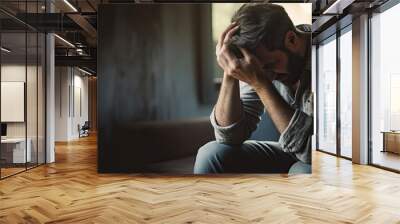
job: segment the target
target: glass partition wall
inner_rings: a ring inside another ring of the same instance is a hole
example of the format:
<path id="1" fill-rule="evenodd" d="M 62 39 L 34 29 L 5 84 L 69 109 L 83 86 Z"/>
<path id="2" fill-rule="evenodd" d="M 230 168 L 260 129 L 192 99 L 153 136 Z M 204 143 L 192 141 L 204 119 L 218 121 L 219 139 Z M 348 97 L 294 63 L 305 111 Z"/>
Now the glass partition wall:
<path id="1" fill-rule="evenodd" d="M 316 52 L 317 74 L 316 80 L 317 90 L 317 114 L 317 150 L 325 152 L 349 159 L 352 157 L 352 64 L 352 39 L 351 24 L 318 44 Z"/>
<path id="2" fill-rule="evenodd" d="M 4 178 L 37 166 L 41 164 L 45 163 L 45 57 L 45 35 L 34 28 L 3 11 L 0 11 L 0 40 L 1 50 L 0 63 L 1 69 L 0 78 L 1 84 L 0 88 L 1 92 L 0 106 L 1 132 L 0 159 L 0 179 Z M 38 12 L 39 8 L 39 1 L 30 2 L 22 1 L 17 5 L 26 12 Z"/>

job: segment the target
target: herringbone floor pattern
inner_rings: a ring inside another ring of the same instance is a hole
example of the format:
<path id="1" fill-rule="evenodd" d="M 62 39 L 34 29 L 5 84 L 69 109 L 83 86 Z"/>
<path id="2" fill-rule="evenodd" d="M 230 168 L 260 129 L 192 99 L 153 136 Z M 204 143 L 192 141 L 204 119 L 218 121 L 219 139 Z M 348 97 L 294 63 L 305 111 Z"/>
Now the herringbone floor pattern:
<path id="1" fill-rule="evenodd" d="M 318 152 L 313 153 L 313 174 L 293 176 L 277 175 L 236 175 L 212 177 L 192 177 L 115 174 L 96 174 L 96 138 L 90 137 L 79 141 L 56 145 L 57 163 L 43 166 L 4 180 L 0 182 L 0 223 L 153 223 L 363 223 L 400 223 L 400 175 L 367 166 L 352 165 L 351 162 Z"/>

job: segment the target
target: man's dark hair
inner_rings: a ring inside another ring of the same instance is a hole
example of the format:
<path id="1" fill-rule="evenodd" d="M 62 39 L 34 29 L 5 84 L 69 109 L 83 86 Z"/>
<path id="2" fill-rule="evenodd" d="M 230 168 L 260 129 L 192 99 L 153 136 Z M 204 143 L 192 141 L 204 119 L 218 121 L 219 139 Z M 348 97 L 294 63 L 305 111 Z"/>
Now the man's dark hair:
<path id="1" fill-rule="evenodd" d="M 248 3 L 250 4 L 245 4 L 238 9 L 231 19 L 232 22 L 237 22 L 239 26 L 239 30 L 236 34 L 232 36 L 230 43 L 253 51 L 261 42 L 268 50 L 283 49 L 285 34 L 290 30 L 297 32 L 296 29 L 287 13 L 283 7 L 275 4 L 265 3 Z"/>

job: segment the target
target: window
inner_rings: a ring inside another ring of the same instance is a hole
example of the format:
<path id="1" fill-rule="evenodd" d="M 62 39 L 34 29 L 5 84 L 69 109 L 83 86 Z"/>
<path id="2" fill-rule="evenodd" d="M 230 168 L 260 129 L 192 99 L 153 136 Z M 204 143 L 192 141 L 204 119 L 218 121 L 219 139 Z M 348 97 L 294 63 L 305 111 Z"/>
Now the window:
<path id="1" fill-rule="evenodd" d="M 390 74 L 390 118 L 389 116 L 390 123 L 390 130 L 400 130 L 400 101 L 398 97 L 400 96 L 400 73 L 393 73 L 395 74 Z"/>
<path id="2" fill-rule="evenodd" d="M 373 164 L 387 167 L 393 169 L 400 170 L 400 158 L 399 154 L 393 153 L 393 149 L 388 149 L 389 144 L 392 144 L 394 151 L 400 148 L 400 133 L 393 132 L 400 130 L 400 64 L 398 60 L 398 52 L 400 52 L 400 46 L 398 43 L 398 38 L 400 34 L 400 29 L 397 22 L 400 21 L 400 6 L 399 4 L 381 13 L 374 14 L 371 20 L 371 75 L 370 84 L 371 88 L 370 107 L 370 122 L 371 120 L 370 131 L 372 144 L 371 159 Z M 385 136 L 392 138 L 387 140 Z"/>
<path id="3" fill-rule="evenodd" d="M 318 117 L 318 143 L 317 148 L 320 150 L 332 153 L 336 153 L 336 136 L 337 131 L 336 124 L 336 79 L 337 75 L 336 68 L 336 34 L 318 46 L 318 80 L 317 87 L 318 91 L 317 95 L 318 99 L 317 103 Z"/>
<path id="4" fill-rule="evenodd" d="M 340 104 L 340 155 L 350 158 L 352 157 L 352 37 L 351 26 L 349 26 L 343 30 L 340 39 Z"/>
<path id="5" fill-rule="evenodd" d="M 341 157 L 351 159 L 352 155 L 352 62 L 352 25 L 350 24 L 337 32 L 337 35 L 333 35 L 320 43 L 317 49 L 317 76 L 316 80 L 317 84 L 317 113 L 318 117 L 317 128 L 317 149 L 334 154 Z"/>

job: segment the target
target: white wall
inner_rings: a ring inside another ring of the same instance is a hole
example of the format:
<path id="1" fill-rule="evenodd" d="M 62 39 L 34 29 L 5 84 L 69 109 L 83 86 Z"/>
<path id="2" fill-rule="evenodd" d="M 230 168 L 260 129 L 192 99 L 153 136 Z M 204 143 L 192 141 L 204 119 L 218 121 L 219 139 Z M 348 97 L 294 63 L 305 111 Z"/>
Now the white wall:
<path id="1" fill-rule="evenodd" d="M 55 98 L 55 121 L 56 125 L 55 136 L 55 141 L 67 141 L 79 138 L 78 128 L 78 124 L 83 125 L 85 121 L 88 121 L 88 78 L 81 72 L 78 69 L 70 67 L 56 67 Z M 81 113 L 79 107 L 81 105 Z"/>
<path id="2" fill-rule="evenodd" d="M 68 109 L 69 105 L 68 100 L 69 100 L 68 91 L 69 93 L 68 87 L 69 89 L 70 78 L 68 74 L 69 69 L 66 67 L 56 67 L 55 70 L 55 141 L 68 141 L 68 121 L 69 113 Z"/>
<path id="3" fill-rule="evenodd" d="M 29 66 L 25 67 L 25 65 L 15 64 L 7 64 L 1 66 L 1 82 L 11 82 L 15 81 L 20 82 L 26 82 L 25 78 L 27 77 L 29 82 L 29 86 L 36 86 L 36 79 L 32 76 L 36 76 L 36 66 Z M 36 113 L 31 112 L 36 110 L 36 88 L 27 88 L 27 108 L 27 113 L 27 118 L 29 123 L 28 125 L 28 129 L 31 127 L 34 128 L 31 130 L 36 130 L 36 126 L 30 123 L 33 122 L 36 124 Z M 7 137 L 25 137 L 25 122 L 7 122 Z M 8 108 L 1 108 L 1 110 L 5 110 Z M 28 130 L 28 137 L 31 132 Z M 32 104 L 30 103 L 35 102 Z"/>
<path id="4" fill-rule="evenodd" d="M 70 97 L 75 101 L 73 103 L 71 100 L 71 121 L 70 119 L 71 124 L 70 135 L 72 139 L 79 138 L 78 125 L 82 126 L 86 120 L 88 122 L 88 77 L 81 75 L 85 75 L 76 69 L 75 68 L 74 73 L 73 88 L 71 88 L 73 96 Z"/>
<path id="5" fill-rule="evenodd" d="M 26 82 L 25 77 L 26 73 L 26 69 L 25 64 L 23 65 L 14 64 L 11 64 L 7 65 L 2 65 L 1 68 L 1 81 L 17 81 Z M 25 137 L 25 122 L 9 122 L 11 123 L 7 123 L 7 137 Z M 31 67 L 26 68 L 28 69 L 28 74 L 32 74 L 29 71 L 33 68 Z M 1 108 L 1 110 L 6 110 L 6 108 Z"/>

